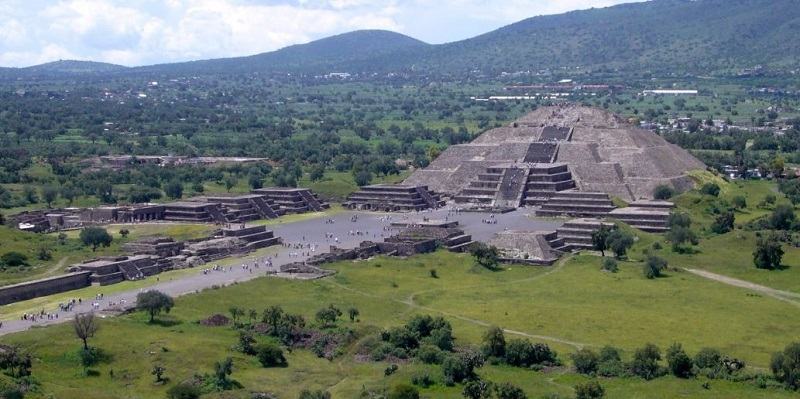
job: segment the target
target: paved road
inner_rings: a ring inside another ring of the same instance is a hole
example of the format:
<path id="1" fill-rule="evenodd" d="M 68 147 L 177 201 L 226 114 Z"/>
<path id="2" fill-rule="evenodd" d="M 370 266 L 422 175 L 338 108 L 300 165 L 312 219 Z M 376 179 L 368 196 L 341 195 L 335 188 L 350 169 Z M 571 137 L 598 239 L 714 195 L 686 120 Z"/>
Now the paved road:
<path id="1" fill-rule="evenodd" d="M 344 248 L 353 248 L 365 240 L 379 241 L 393 232 L 389 231 L 391 222 L 409 219 L 416 220 L 423 218 L 456 220 L 467 233 L 472 235 L 474 240 L 486 241 L 500 230 L 553 231 L 562 223 L 555 221 L 532 220 L 526 215 L 531 212 L 523 209 L 508 213 L 495 215 L 496 225 L 482 222 L 490 216 L 484 213 L 452 212 L 448 207 L 438 210 L 416 213 L 372 213 L 349 211 L 334 215 L 332 223 L 325 223 L 329 219 L 324 216 L 317 218 L 271 226 L 289 247 L 273 247 L 269 254 L 255 261 L 260 267 L 243 268 L 243 264 L 253 265 L 253 260 L 244 261 L 240 264 L 228 267 L 225 271 L 212 271 L 206 274 L 202 268 L 197 268 L 197 273 L 168 281 L 159 281 L 148 287 L 104 296 L 101 300 L 86 298 L 70 312 L 59 312 L 55 309 L 43 309 L 47 313 L 58 314 L 58 319 L 41 318 L 35 322 L 24 320 L 5 321 L 0 329 L 0 336 L 29 329 L 34 326 L 62 323 L 72 319 L 73 314 L 97 310 L 102 317 L 109 311 L 133 304 L 138 293 L 144 290 L 155 289 L 173 296 L 185 295 L 216 285 L 223 285 L 250 280 L 276 270 L 280 265 L 306 259 L 303 251 L 312 255 L 326 251 L 333 245 Z M 312 244 L 316 250 L 290 248 L 292 244 Z M 272 270 L 264 264 L 268 257 L 272 262 Z M 325 238 L 328 234 L 334 238 Z"/>

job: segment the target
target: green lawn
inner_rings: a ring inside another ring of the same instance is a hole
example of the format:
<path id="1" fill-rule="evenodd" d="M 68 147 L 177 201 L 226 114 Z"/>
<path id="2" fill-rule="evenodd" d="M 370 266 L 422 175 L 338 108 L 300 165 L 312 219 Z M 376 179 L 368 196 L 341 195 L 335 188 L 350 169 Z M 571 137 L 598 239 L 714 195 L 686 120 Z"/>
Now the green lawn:
<path id="1" fill-rule="evenodd" d="M 552 345 L 567 364 L 573 347 L 564 340 L 596 347 L 609 343 L 622 347 L 628 358 L 635 347 L 651 341 L 663 348 L 678 341 L 691 353 L 706 345 L 746 360 L 749 367 L 765 368 L 770 354 L 794 339 L 800 316 L 791 305 L 684 273 L 672 272 L 664 279 L 646 280 L 636 263 L 622 263 L 620 273 L 611 274 L 600 271 L 598 256 L 578 256 L 550 268 L 514 266 L 498 272 L 473 269 L 469 256 L 441 252 L 405 259 L 379 257 L 370 261 L 344 262 L 333 265 L 338 275 L 313 282 L 266 278 L 178 298 L 166 326 L 147 325 L 145 315 L 137 314 L 103 320 L 100 331 L 91 343 L 109 353 L 112 359 L 96 367 L 99 376 L 83 377 L 76 354 L 79 344 L 68 325 L 44 328 L 1 338 L 2 342 L 19 344 L 35 353 L 33 374 L 41 384 L 42 397 L 91 399 L 117 397 L 163 398 L 166 387 L 154 385 L 150 372 L 154 363 L 164 365 L 172 384 L 190 377 L 194 372 L 210 372 L 214 361 L 230 356 L 234 357 L 234 377 L 246 388 L 213 398 L 249 398 L 251 392 L 273 392 L 282 398 L 295 398 L 302 388 L 327 389 L 337 398 L 355 398 L 364 387 L 377 388 L 409 381 L 413 374 L 426 370 L 438 381 L 442 381 L 438 367 L 401 363 L 399 372 L 387 378 L 382 373 L 387 364 L 355 360 L 351 351 L 331 361 L 318 359 L 304 349 L 287 354 L 289 368 L 261 369 L 254 358 L 235 353 L 236 332 L 226 327 L 202 327 L 195 322 L 217 312 L 226 314 L 230 305 L 259 311 L 275 303 L 312 321 L 315 310 L 332 303 L 344 308 L 355 304 L 361 311 L 360 322 L 353 326 L 361 333 L 400 324 L 414 314 L 442 314 L 451 321 L 459 344 L 477 344 L 487 325 L 494 324 L 532 336 L 552 336 L 531 339 Z M 793 396 L 782 390 L 761 390 L 746 383 L 711 381 L 711 390 L 701 387 L 703 380 L 681 380 L 667 377 L 648 382 L 636 378 L 602 379 L 609 398 L 787 398 Z M 496 382 L 510 381 L 524 388 L 531 399 L 554 393 L 572 398 L 572 385 L 585 379 L 562 368 L 543 373 L 502 366 L 485 366 L 478 373 Z M 461 387 L 446 388 L 440 383 L 422 392 L 426 398 L 461 398 Z M 430 278 L 429 269 L 436 268 L 439 278 Z"/>

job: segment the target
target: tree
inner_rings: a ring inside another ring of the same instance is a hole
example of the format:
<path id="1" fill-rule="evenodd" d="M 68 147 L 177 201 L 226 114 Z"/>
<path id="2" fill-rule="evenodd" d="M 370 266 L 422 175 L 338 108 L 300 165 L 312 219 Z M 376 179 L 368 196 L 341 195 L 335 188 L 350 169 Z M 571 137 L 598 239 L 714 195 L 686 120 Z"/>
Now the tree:
<path id="1" fill-rule="evenodd" d="M 472 380 L 466 382 L 462 391 L 462 396 L 467 399 L 489 399 L 492 394 L 492 383 L 481 380 Z"/>
<path id="2" fill-rule="evenodd" d="M 4 370 L 6 374 L 13 378 L 19 378 L 29 376 L 31 375 L 32 359 L 31 355 L 22 351 L 18 346 L 6 346 L 0 353 L 0 370 Z M 0 380 L 0 388 L 2 388 L 2 380 Z M 0 394 L 3 394 L 2 390 L 0 390 Z"/>
<path id="3" fill-rule="evenodd" d="M 495 392 L 497 399 L 527 399 L 527 396 L 522 389 L 510 383 L 504 383 L 495 385 Z"/>
<path id="4" fill-rule="evenodd" d="M 273 367 L 279 367 L 286 366 L 287 363 L 282 350 L 279 346 L 269 343 L 258 345 L 256 352 L 257 357 L 262 366 L 266 368 Z"/>
<path id="5" fill-rule="evenodd" d="M 182 198 L 183 192 L 183 185 L 180 181 L 176 180 L 170 180 L 164 187 L 164 191 L 169 198 L 174 199 L 178 199 Z"/>
<path id="6" fill-rule="evenodd" d="M 309 173 L 309 178 L 312 182 L 317 181 L 321 181 L 324 176 L 325 171 L 325 167 L 324 166 L 320 164 L 315 164 L 317 165 L 312 166 Z"/>
<path id="7" fill-rule="evenodd" d="M 229 174 L 224 178 L 223 182 L 227 192 L 231 192 L 229 191 L 238 183 L 238 179 L 233 175 Z"/>
<path id="8" fill-rule="evenodd" d="M 654 199 L 659 200 L 667 200 L 674 196 L 675 193 L 672 187 L 668 185 L 658 185 L 654 190 L 653 195 Z"/>
<path id="9" fill-rule="evenodd" d="M 471 246 L 470 253 L 474 258 L 477 265 L 490 270 L 497 270 L 499 263 L 499 253 L 496 247 L 487 245 L 482 243 L 476 243 Z"/>
<path id="10" fill-rule="evenodd" d="M 393 387 L 388 396 L 387 399 L 419 399 L 419 394 L 418 390 L 414 387 L 406 384 L 400 384 Z"/>
<path id="11" fill-rule="evenodd" d="M 770 368 L 776 380 L 782 383 L 788 388 L 794 390 L 800 389 L 800 342 L 794 342 L 787 345 L 782 352 L 778 352 L 773 355 L 770 364 Z"/>
<path id="12" fill-rule="evenodd" d="M 602 386 L 595 380 L 591 380 L 584 383 L 578 384 L 575 387 L 576 399 L 599 399 L 604 397 L 605 392 Z"/>
<path id="13" fill-rule="evenodd" d="M 91 246 L 93 253 L 100 246 L 109 247 L 113 239 L 111 235 L 104 229 L 99 227 L 87 227 L 82 229 L 79 236 L 84 245 Z"/>
<path id="14" fill-rule="evenodd" d="M 711 348 L 703 348 L 694 356 L 693 362 L 696 367 L 701 370 L 708 369 L 717 369 L 722 362 L 722 355 L 717 349 Z"/>
<path id="15" fill-rule="evenodd" d="M 747 208 L 747 202 L 745 197 L 740 195 L 737 196 L 736 196 L 732 199 L 732 203 L 735 209 L 741 210 Z"/>
<path id="16" fill-rule="evenodd" d="M 58 188 L 54 186 L 50 185 L 46 185 L 41 188 L 41 194 L 42 198 L 46 203 L 48 208 L 51 207 L 52 202 L 56 200 L 58 196 L 59 192 Z"/>
<path id="17" fill-rule="evenodd" d="M 620 229 L 614 229 L 609 235 L 607 239 L 608 247 L 615 255 L 616 258 L 621 258 L 625 256 L 634 243 L 634 238 L 632 234 Z"/>
<path id="18" fill-rule="evenodd" d="M 259 174 L 249 174 L 248 177 L 248 184 L 252 190 L 263 188 L 263 176 Z"/>
<path id="19" fill-rule="evenodd" d="M 169 296 L 159 291 L 153 290 L 148 291 L 137 294 L 136 306 L 137 310 L 147 312 L 150 317 L 149 322 L 153 324 L 155 316 L 163 312 L 168 313 L 174 305 L 173 299 Z"/>
<path id="20" fill-rule="evenodd" d="M 355 307 L 350 307 L 347 312 L 351 322 L 355 322 L 357 319 L 360 313 L 358 309 Z"/>
<path id="21" fill-rule="evenodd" d="M 593 375 L 597 370 L 599 358 L 596 352 L 586 348 L 582 348 L 571 355 L 572 360 L 577 372 L 582 374 Z"/>
<path id="22" fill-rule="evenodd" d="M 506 342 L 503 331 L 500 327 L 493 326 L 484 334 L 482 350 L 484 355 L 490 357 L 504 359 L 506 348 Z"/>
<path id="23" fill-rule="evenodd" d="M 230 388 L 231 384 L 229 377 L 232 373 L 233 369 L 233 361 L 231 357 L 228 357 L 222 361 L 215 362 L 214 367 L 214 384 L 218 390 L 226 390 Z"/>
<path id="24" fill-rule="evenodd" d="M 666 352 L 666 359 L 671 373 L 675 376 L 681 378 L 689 378 L 692 374 L 693 363 L 691 358 L 685 352 L 680 344 L 676 343 L 668 348 Z"/>
<path id="25" fill-rule="evenodd" d="M 602 269 L 608 272 L 615 273 L 618 271 L 618 264 L 616 260 L 612 258 L 604 258 L 602 264 Z"/>
<path id="26" fill-rule="evenodd" d="M 683 253 L 689 250 L 683 246 L 686 244 L 697 245 L 699 242 L 697 236 L 690 228 L 682 226 L 673 226 L 666 235 L 666 239 L 671 243 L 673 252 Z"/>
<path id="27" fill-rule="evenodd" d="M 22 253 L 14 251 L 10 251 L 0 256 L 0 262 L 5 265 L 11 267 L 28 266 L 28 257 Z"/>
<path id="28" fill-rule="evenodd" d="M 316 319 L 323 327 L 333 325 L 336 321 L 338 317 L 342 315 L 342 313 L 340 309 L 331 304 L 327 307 L 319 310 L 315 316 Z"/>
<path id="29" fill-rule="evenodd" d="M 229 308 L 229 313 L 231 314 L 233 323 L 234 326 L 238 325 L 238 321 L 239 317 L 243 316 L 245 312 L 244 309 L 243 309 L 239 307 L 233 306 Z"/>
<path id="30" fill-rule="evenodd" d="M 130 232 L 128 229 L 122 228 L 124 229 L 120 229 L 119 232 L 120 236 L 121 236 L 126 239 Z"/>
<path id="31" fill-rule="evenodd" d="M 165 381 L 165 380 L 163 376 L 166 371 L 166 369 L 164 366 L 156 364 L 153 367 L 151 374 L 155 376 L 156 380 L 155 382 L 157 383 L 161 383 Z"/>
<path id="32" fill-rule="evenodd" d="M 83 341 L 83 350 L 89 350 L 88 339 L 93 337 L 99 328 L 94 313 L 90 312 L 86 313 L 77 314 L 73 320 L 73 325 L 74 331 L 77 337 Z"/>
<path id="33" fill-rule="evenodd" d="M 659 369 L 658 362 L 661 358 L 660 350 L 654 344 L 648 343 L 643 347 L 636 350 L 632 361 L 630 365 L 631 371 L 634 375 L 638 376 L 647 380 L 653 379 L 659 375 Z"/>
<path id="34" fill-rule="evenodd" d="M 600 228 L 592 233 L 592 244 L 594 249 L 601 252 L 601 256 L 605 257 L 605 250 L 608 249 L 608 238 L 612 230 L 607 225 L 601 224 Z"/>
<path id="35" fill-rule="evenodd" d="M 359 171 L 354 174 L 354 180 L 356 184 L 360 187 L 362 187 L 368 185 L 372 180 L 372 175 L 369 171 L 363 170 Z"/>
<path id="36" fill-rule="evenodd" d="M 190 383 L 181 383 L 170 388 L 167 392 L 167 399 L 199 399 L 201 395 L 201 391 L 200 388 Z"/>
<path id="37" fill-rule="evenodd" d="M 475 375 L 474 369 L 482 366 L 484 362 L 482 354 L 471 351 L 464 351 L 446 357 L 442 363 L 442 369 L 444 377 L 444 381 L 446 385 L 451 386 L 456 383 L 459 383 L 465 380 L 473 378 Z"/>
<path id="38" fill-rule="evenodd" d="M 781 204 L 776 206 L 769 218 L 769 225 L 772 229 L 779 230 L 789 230 L 797 219 L 797 217 L 792 206 L 787 204 Z"/>
<path id="39" fill-rule="evenodd" d="M 762 236 L 757 239 L 756 247 L 753 253 L 754 261 L 755 266 L 760 269 L 774 270 L 780 267 L 784 253 L 780 241 L 773 233 L 768 236 Z"/>
<path id="40" fill-rule="evenodd" d="M 711 226 L 712 232 L 719 234 L 723 234 L 732 231 L 734 227 L 735 221 L 735 216 L 734 212 L 729 210 L 724 212 L 717 216 L 714 222 Z"/>
<path id="41" fill-rule="evenodd" d="M 505 359 L 506 363 L 513 366 L 522 367 L 529 367 L 534 365 L 549 364 L 558 364 L 556 352 L 551 349 L 548 345 L 540 343 L 534 344 L 525 339 L 512 339 L 507 342 Z"/>
<path id="42" fill-rule="evenodd" d="M 706 183 L 701 187 L 700 191 L 702 194 L 711 196 L 716 197 L 718 197 L 721 189 L 720 188 L 716 183 Z"/>

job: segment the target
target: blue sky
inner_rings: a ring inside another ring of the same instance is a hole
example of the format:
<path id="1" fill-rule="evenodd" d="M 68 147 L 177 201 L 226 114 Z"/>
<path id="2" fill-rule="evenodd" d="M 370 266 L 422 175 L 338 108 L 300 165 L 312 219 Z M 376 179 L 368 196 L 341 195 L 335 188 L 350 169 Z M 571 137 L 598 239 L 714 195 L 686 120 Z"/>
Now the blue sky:
<path id="1" fill-rule="evenodd" d="M 635 0 L 305 0 L 0 0 L 0 66 L 22 67 L 62 59 L 94 60 L 130 66 L 255 54 L 358 29 L 385 29 L 400 32 L 430 43 L 441 43 L 465 39 L 531 16 L 560 13 L 572 10 L 608 6 Z"/>

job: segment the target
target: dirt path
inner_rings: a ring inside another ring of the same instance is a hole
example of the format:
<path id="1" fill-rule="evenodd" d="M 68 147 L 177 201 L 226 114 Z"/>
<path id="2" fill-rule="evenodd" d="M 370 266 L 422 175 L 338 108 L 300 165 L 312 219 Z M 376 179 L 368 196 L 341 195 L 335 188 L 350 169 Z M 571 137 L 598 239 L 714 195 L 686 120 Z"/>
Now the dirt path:
<path id="1" fill-rule="evenodd" d="M 331 279 L 320 280 L 347 291 L 364 296 L 377 299 L 386 300 L 405 305 L 412 308 L 440 314 L 449 317 L 484 327 L 491 327 L 493 324 L 489 322 L 438 309 L 416 304 L 413 298 L 422 293 L 441 291 L 451 291 L 443 289 L 437 289 L 421 291 L 411 294 L 408 299 L 403 300 L 399 299 L 389 298 L 349 287 L 336 282 Z M 588 345 L 586 344 L 572 341 L 557 337 L 551 336 L 533 334 L 522 331 L 504 328 L 503 331 L 509 334 L 521 336 L 533 339 L 549 341 L 567 345 L 579 349 Z M 523 279 L 494 284 L 493 286 L 499 286 L 515 284 L 531 281 L 542 278 L 558 271 L 566 264 L 570 257 L 564 257 L 549 271 L 539 275 Z M 478 287 L 460 287 L 452 291 Z"/>
<path id="2" fill-rule="evenodd" d="M 701 277 L 722 283 L 728 285 L 751 290 L 794 305 L 800 307 L 800 294 L 792 292 L 780 290 L 746 281 L 698 269 L 682 268 L 684 270 Z"/>

